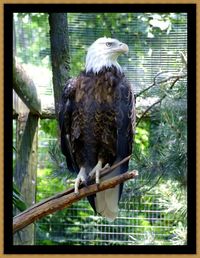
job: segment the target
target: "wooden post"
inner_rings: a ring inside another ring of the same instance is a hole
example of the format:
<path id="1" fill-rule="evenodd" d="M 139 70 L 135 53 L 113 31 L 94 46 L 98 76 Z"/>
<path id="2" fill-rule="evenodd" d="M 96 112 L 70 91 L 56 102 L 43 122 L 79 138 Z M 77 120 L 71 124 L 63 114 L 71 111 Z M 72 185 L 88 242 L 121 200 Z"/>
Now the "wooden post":
<path id="1" fill-rule="evenodd" d="M 20 191 L 23 196 L 27 206 L 32 206 L 35 202 L 36 175 L 37 169 L 37 146 L 38 140 L 37 142 L 38 124 L 38 116 L 31 114 L 28 109 L 18 97 L 18 103 L 20 112 L 17 118 L 17 142 L 16 165 L 14 173 L 14 179 Z M 14 236 L 14 245 L 30 245 L 34 244 L 34 225 L 32 224 Z"/>
<path id="2" fill-rule="evenodd" d="M 41 108 L 41 103 L 39 97 L 38 99 L 36 88 L 33 82 L 28 77 L 22 67 L 14 62 L 13 71 L 13 87 L 17 89 L 18 96 L 13 89 L 13 108 L 15 116 L 17 123 L 16 146 L 17 151 L 16 154 L 16 164 L 14 174 L 14 179 L 27 205 L 28 206 L 32 206 L 35 202 L 36 181 L 37 171 L 37 163 L 38 135 L 38 116 L 31 114 L 30 110 L 36 114 L 40 114 Z M 35 233 L 34 224 L 27 227 L 14 235 L 13 240 L 14 245 L 33 245 L 34 243 Z M 16 57 L 16 39 L 14 21 L 13 22 L 13 56 Z M 22 101 L 23 99 L 28 106 L 25 105 Z M 22 100 L 18 97 L 21 96 Z M 20 211 L 16 211 L 17 214 Z"/>

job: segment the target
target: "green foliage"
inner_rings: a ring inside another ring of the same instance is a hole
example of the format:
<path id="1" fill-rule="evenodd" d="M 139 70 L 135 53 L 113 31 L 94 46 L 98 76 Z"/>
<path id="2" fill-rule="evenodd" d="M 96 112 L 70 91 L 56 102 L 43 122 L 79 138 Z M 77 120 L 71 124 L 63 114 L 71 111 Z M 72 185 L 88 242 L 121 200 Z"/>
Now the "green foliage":
<path id="1" fill-rule="evenodd" d="M 183 185 L 186 186 L 187 182 L 187 88 L 186 81 L 182 80 L 176 82 L 174 85 L 170 79 L 168 82 L 161 84 L 159 88 L 155 91 L 151 89 L 148 93 L 148 95 L 153 97 L 156 95 L 156 99 L 154 103 L 160 99 L 160 102 L 147 112 L 148 117 L 140 121 L 136 130 L 135 142 L 134 146 L 133 157 L 131 163 L 131 167 L 138 169 L 141 178 L 148 180 L 151 183 L 141 188 L 145 191 L 151 187 L 161 178 L 177 180 Z"/>
<path id="2" fill-rule="evenodd" d="M 17 13 L 14 15 L 15 25 L 15 30 L 17 35 L 16 40 L 17 57 L 23 62 L 21 63 L 33 64 L 43 66 L 50 69 L 50 62 L 44 59 L 49 59 L 50 55 L 49 31 L 48 20 L 48 13 Z M 26 47 L 28 50 L 27 52 Z M 41 64 L 42 61 L 42 65 Z"/>
<path id="3" fill-rule="evenodd" d="M 173 245 L 187 245 L 187 228 L 186 224 L 182 224 L 180 221 L 177 226 L 175 228 L 173 232 L 173 236 L 170 240 Z"/>
<path id="4" fill-rule="evenodd" d="M 155 193 L 160 197 L 156 198 L 160 205 L 160 208 L 167 213 L 170 218 L 170 215 L 172 220 L 173 218 L 173 224 L 177 224 L 181 222 L 182 224 L 186 225 L 187 213 L 187 193 L 184 188 L 183 188 L 179 182 L 170 180 L 165 180 L 154 189 Z M 162 194 L 159 196 L 160 192 Z"/>
<path id="5" fill-rule="evenodd" d="M 145 120 L 147 121 L 142 121 L 137 128 L 136 133 L 134 140 L 134 149 L 135 153 L 137 153 L 141 156 L 143 157 L 147 155 L 148 154 L 149 144 L 149 130 L 150 124 L 149 120 Z"/>
<path id="6" fill-rule="evenodd" d="M 186 106 L 187 86 L 185 80 L 180 80 L 171 88 L 172 80 L 167 82 L 158 84 L 142 95 L 143 101 L 147 98 L 153 99 L 164 99 L 150 110 L 138 125 L 136 131 L 133 155 L 130 165 L 130 169 L 137 169 L 139 173 L 138 180 L 127 182 L 123 194 L 121 206 L 121 218 L 111 225 L 103 219 L 95 215 L 88 203 L 80 201 L 73 205 L 71 209 L 65 209 L 54 214 L 49 215 L 36 223 L 37 233 L 36 244 L 43 245 L 72 244 L 77 245 L 90 244 L 95 245 L 102 239 L 110 245 L 109 239 L 115 245 L 126 244 L 127 238 L 131 244 L 151 245 L 174 244 L 184 244 L 186 240 L 186 231 L 187 227 L 186 216 L 187 205 L 186 201 L 187 135 L 187 121 Z M 173 36 L 169 36 L 176 33 L 178 27 L 186 23 L 186 17 L 179 13 L 68 13 L 71 65 L 70 76 L 76 76 L 84 67 L 84 57 L 88 46 L 96 39 L 103 36 L 114 37 L 125 42 L 130 42 L 130 52 L 128 58 L 121 57 L 120 61 L 128 77 L 132 78 L 135 89 L 139 86 L 145 88 L 152 83 L 153 78 L 159 71 L 178 70 L 186 71 L 177 52 L 185 47 L 179 40 L 175 41 Z M 64 157 L 60 152 L 60 147 L 58 141 L 58 129 L 57 120 L 40 120 L 39 141 L 39 149 L 40 153 L 37 183 L 37 202 L 44 199 L 71 186 L 73 182 L 67 171 Z M 51 69 L 49 59 L 50 54 L 49 37 L 48 14 L 40 13 L 20 13 L 15 15 L 17 38 L 17 56 L 24 63 L 32 64 L 36 66 Z M 15 192 L 15 205 L 24 208 L 19 197 L 19 192 Z M 176 61 L 170 63 L 170 58 L 176 57 Z M 157 58 L 163 55 L 167 61 Z M 167 73 L 157 78 L 162 80 Z M 150 210 L 151 214 L 142 212 Z M 170 44 L 177 47 L 169 48 Z M 130 218 L 124 221 L 123 217 Z M 132 219 L 137 216 L 137 221 Z"/>
<path id="7" fill-rule="evenodd" d="M 181 245 L 187 243 L 187 234 L 186 236 L 187 228 L 187 195 L 185 190 L 180 183 L 176 182 L 172 180 L 162 180 L 162 182 L 149 191 L 148 195 L 144 195 L 139 197 L 135 197 L 134 202 L 139 201 L 139 206 L 134 209 L 147 210 L 151 211 L 151 216 L 149 216 L 148 212 L 138 216 L 136 230 L 133 235 L 130 234 L 129 236 L 133 243 L 139 245 Z"/>
<path id="8" fill-rule="evenodd" d="M 23 211 L 27 208 L 27 206 L 24 200 L 23 199 L 23 198 L 15 183 L 13 181 L 13 207 L 18 209 L 18 210 L 22 212 Z"/>
<path id="9" fill-rule="evenodd" d="M 44 119 L 40 121 L 40 128 L 43 132 L 47 134 L 51 137 L 53 138 L 57 138 L 59 129 L 58 128 L 58 124 L 57 120 L 51 119 Z"/>
<path id="10" fill-rule="evenodd" d="M 147 33 L 147 37 L 149 38 L 153 38 L 158 35 L 160 35 L 164 32 L 168 33 L 167 34 L 171 31 L 173 23 L 172 22 L 172 17 L 176 18 L 170 13 L 165 13 L 161 14 L 157 13 L 144 13 L 146 14 L 142 14 L 137 18 L 142 21 L 143 26 L 142 31 L 144 31 Z"/>
<path id="11" fill-rule="evenodd" d="M 64 190 L 64 186 L 61 182 L 59 178 L 53 177 L 52 176 L 52 170 L 48 168 L 49 169 L 38 169 L 37 174 L 37 197 L 36 201 L 38 202 L 52 195 L 52 188 L 55 194 L 56 193 Z"/>
<path id="12" fill-rule="evenodd" d="M 84 69 L 84 59 L 87 49 L 91 43 L 99 37 L 113 37 L 123 41 L 129 43 L 130 49 L 129 58 L 120 57 L 120 64 L 122 64 L 128 76 L 133 77 L 133 71 L 130 66 L 137 67 L 137 71 L 141 71 L 141 80 L 138 78 L 140 85 L 144 84 L 143 76 L 147 71 L 149 63 L 151 63 L 152 72 L 156 73 L 167 64 L 158 65 L 156 66 L 158 55 L 160 55 L 160 51 L 167 52 L 166 56 L 171 56 L 173 59 L 177 54 L 177 49 L 175 48 L 169 50 L 167 47 L 173 40 L 166 36 L 172 33 L 176 33 L 177 26 L 185 23 L 185 18 L 183 14 L 165 13 L 161 14 L 157 13 L 68 13 L 69 36 L 71 63 L 71 70 L 70 72 L 71 76 L 76 76 L 79 71 Z M 148 55 L 151 59 L 147 62 L 145 61 Z M 184 47 L 181 45 L 179 51 Z M 80 36 L 76 37 L 76 32 Z"/>
<path id="13" fill-rule="evenodd" d="M 37 182 L 37 202 L 49 197 L 70 187 L 75 183 L 71 180 L 72 176 L 67 170 L 64 156 L 61 154 L 60 147 L 57 141 L 52 140 L 57 133 L 57 120 L 49 123 L 41 119 L 40 124 L 40 130 L 39 137 L 40 141 L 44 143 L 47 136 L 50 140 L 46 148 L 46 144 L 41 148 L 42 152 L 40 156 L 42 160 L 39 161 L 40 164 L 43 160 L 43 155 L 47 155 L 48 151 L 48 159 L 44 166 L 38 169 Z M 41 245 L 54 245 L 71 244 L 72 239 L 76 240 L 78 234 L 80 234 L 81 229 L 80 224 L 88 220 L 88 208 L 92 214 L 91 208 L 87 202 L 83 203 L 79 202 L 74 205 L 76 208 L 73 210 L 69 209 L 65 209 L 49 215 L 40 220 L 36 225 L 36 229 L 37 235 L 36 239 L 36 244 Z M 70 236 L 69 242 L 67 240 Z M 68 225 L 66 227 L 63 225 Z"/>

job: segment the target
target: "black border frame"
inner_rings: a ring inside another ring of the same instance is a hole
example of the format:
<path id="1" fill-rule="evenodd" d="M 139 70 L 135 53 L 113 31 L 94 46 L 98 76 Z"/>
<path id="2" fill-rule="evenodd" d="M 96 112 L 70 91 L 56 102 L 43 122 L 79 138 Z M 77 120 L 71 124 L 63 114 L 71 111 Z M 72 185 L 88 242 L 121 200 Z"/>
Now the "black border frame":
<path id="1" fill-rule="evenodd" d="M 196 4 L 63 4 L 4 4 L 4 254 L 195 254 L 196 252 Z M 12 143 L 12 69 L 13 65 L 12 48 L 13 46 L 12 41 L 13 29 L 12 18 L 14 12 L 104 12 L 179 12 L 184 12 L 188 14 L 188 104 L 188 206 L 188 241 L 187 245 L 179 246 L 102 246 L 71 246 L 67 245 L 61 246 L 24 246 L 20 245 L 16 246 L 13 245 L 12 225 L 12 179 L 11 175 L 12 169 L 12 153 L 11 149 Z"/>

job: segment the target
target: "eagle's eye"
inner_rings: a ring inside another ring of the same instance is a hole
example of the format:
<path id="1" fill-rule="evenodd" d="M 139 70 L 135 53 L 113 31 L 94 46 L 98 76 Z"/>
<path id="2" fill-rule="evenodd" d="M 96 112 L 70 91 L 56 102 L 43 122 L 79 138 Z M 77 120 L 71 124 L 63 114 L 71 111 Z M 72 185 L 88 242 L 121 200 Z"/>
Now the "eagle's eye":
<path id="1" fill-rule="evenodd" d="M 106 46 L 109 47 L 111 47 L 113 43 L 110 42 L 106 42 Z"/>

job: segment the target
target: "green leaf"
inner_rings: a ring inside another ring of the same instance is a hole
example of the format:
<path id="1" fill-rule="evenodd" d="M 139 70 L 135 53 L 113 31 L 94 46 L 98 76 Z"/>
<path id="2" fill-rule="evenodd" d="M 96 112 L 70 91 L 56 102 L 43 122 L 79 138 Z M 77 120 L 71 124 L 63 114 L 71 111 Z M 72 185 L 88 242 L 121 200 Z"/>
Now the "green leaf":
<path id="1" fill-rule="evenodd" d="M 18 210 L 23 211 L 27 208 L 27 206 L 21 195 L 21 194 L 18 189 L 15 183 L 13 183 L 13 204 Z"/>

